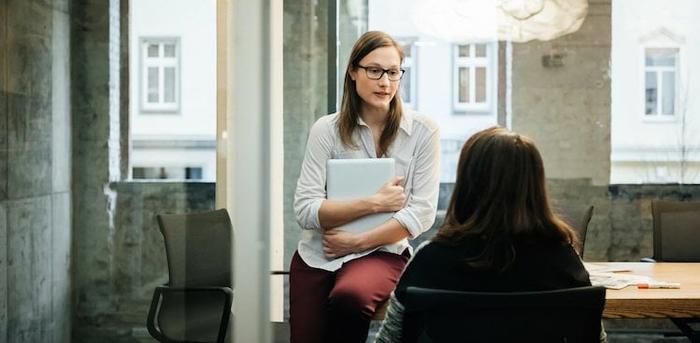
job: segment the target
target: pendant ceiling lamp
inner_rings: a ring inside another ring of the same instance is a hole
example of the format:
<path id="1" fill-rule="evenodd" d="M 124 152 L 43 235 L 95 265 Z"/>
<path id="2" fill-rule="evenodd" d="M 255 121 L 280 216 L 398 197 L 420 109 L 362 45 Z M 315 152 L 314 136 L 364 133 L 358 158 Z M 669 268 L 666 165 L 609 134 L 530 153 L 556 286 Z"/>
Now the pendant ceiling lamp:
<path id="1" fill-rule="evenodd" d="M 547 41 L 577 31 L 581 26 L 586 16 L 588 8 L 587 0 L 442 0 L 438 1 L 422 0 L 415 0 L 413 11 L 413 20 L 420 33 L 442 40 L 456 42 L 498 40 L 506 40 L 514 42 L 527 42 L 533 40 Z"/>

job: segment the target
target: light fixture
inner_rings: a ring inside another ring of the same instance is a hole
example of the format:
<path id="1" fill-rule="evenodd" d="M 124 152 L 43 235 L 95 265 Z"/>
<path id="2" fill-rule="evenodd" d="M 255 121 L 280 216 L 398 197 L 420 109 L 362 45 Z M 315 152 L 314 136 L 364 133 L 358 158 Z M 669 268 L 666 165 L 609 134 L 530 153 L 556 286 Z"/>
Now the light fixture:
<path id="1" fill-rule="evenodd" d="M 586 16 L 588 8 L 588 0 L 443 0 L 439 1 L 421 0 L 415 0 L 413 11 L 413 20 L 420 33 L 442 40 L 454 42 L 484 41 L 495 40 L 508 40 L 514 42 L 526 42 L 532 40 L 547 41 L 577 31 L 581 26 Z"/>

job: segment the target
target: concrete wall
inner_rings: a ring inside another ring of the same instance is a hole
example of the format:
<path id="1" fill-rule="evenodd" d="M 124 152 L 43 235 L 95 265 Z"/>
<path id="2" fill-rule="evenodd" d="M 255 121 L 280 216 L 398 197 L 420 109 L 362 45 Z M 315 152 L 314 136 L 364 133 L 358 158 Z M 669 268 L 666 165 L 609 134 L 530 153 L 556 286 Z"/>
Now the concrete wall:
<path id="1" fill-rule="evenodd" d="M 293 207 L 294 194 L 301 167 L 308 135 L 308 131 L 317 118 L 328 113 L 327 94 L 327 58 L 328 54 L 327 39 L 328 1 L 284 1 L 284 45 L 283 49 L 284 63 L 284 108 L 284 190 L 284 266 L 288 266 L 301 235 L 301 230 L 296 222 Z"/>
<path id="2" fill-rule="evenodd" d="M 72 101 L 73 109 L 72 126 L 73 148 L 72 152 L 73 174 L 73 290 L 74 297 L 73 318 L 73 342 L 87 341 L 83 328 L 101 319 L 99 314 L 111 312 L 115 305 L 111 298 L 113 291 L 110 281 L 112 272 L 112 259 L 114 248 L 114 227 L 109 222 L 114 210 L 114 193 L 107 188 L 110 178 L 110 150 L 114 148 L 114 142 L 110 140 L 110 131 L 119 123 L 118 118 L 110 118 L 110 95 L 118 90 L 110 83 L 109 45 L 110 35 L 110 6 L 115 6 L 114 1 L 78 0 L 72 2 L 72 42 L 71 46 L 72 60 Z"/>
<path id="3" fill-rule="evenodd" d="M 0 342 L 69 342 L 71 329 L 71 281 L 70 277 L 71 239 L 70 141 L 69 130 L 70 121 L 69 36 L 69 12 L 67 0 L 37 1 L 0 0 Z"/>
<path id="4" fill-rule="evenodd" d="M 611 37 L 611 9 L 610 0 L 590 0 L 588 14 L 581 28 L 577 32 L 546 42 L 537 41 L 512 45 L 512 129 L 534 138 L 543 155 L 548 178 L 591 178 L 594 185 L 604 185 L 608 183 L 610 171 L 610 84 L 609 70 Z M 563 65 L 558 67 L 544 63 L 544 57 L 560 55 Z"/>

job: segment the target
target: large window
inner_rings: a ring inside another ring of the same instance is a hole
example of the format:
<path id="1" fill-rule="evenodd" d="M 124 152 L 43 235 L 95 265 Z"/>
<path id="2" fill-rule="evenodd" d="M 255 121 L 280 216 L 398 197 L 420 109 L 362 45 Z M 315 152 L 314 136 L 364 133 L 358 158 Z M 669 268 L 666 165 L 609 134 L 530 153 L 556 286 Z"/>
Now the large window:
<path id="1" fill-rule="evenodd" d="M 217 157 L 216 149 L 217 79 L 217 9 L 215 0 L 141 0 L 129 2 L 129 113 L 130 147 L 128 160 L 131 179 L 165 179 L 180 182 L 184 180 L 215 181 Z"/>
<path id="2" fill-rule="evenodd" d="M 401 97 L 404 106 L 415 109 L 417 104 L 417 74 L 416 51 L 416 47 L 413 40 L 402 40 L 402 44 L 405 56 L 404 58 L 402 67 L 405 71 L 401 81 Z"/>
<path id="3" fill-rule="evenodd" d="M 493 70 L 495 66 L 493 61 L 494 49 L 492 44 L 482 43 L 464 44 L 455 45 L 454 50 L 454 109 L 458 112 L 490 112 L 492 103 L 494 98 L 491 88 L 493 82 L 492 78 Z"/>
<path id="4" fill-rule="evenodd" d="M 644 73 L 645 87 L 644 91 L 645 115 L 647 118 L 674 116 L 677 108 L 677 95 L 678 85 L 677 76 L 678 56 L 679 48 L 645 48 L 645 66 Z"/>
<path id="5" fill-rule="evenodd" d="M 179 72 L 179 39 L 175 38 L 144 38 L 141 45 L 142 49 L 141 102 L 143 110 L 149 112 L 177 112 L 179 108 L 179 83 L 180 79 Z"/>

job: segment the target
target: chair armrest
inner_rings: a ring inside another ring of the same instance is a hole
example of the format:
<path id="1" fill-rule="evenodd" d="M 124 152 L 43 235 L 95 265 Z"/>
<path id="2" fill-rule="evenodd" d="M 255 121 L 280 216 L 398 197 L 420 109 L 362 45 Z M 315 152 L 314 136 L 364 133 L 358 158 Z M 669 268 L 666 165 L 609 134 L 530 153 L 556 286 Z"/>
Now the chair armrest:
<path id="1" fill-rule="evenodd" d="M 640 262 L 655 263 L 656 263 L 656 260 L 652 258 L 648 257 L 645 257 L 640 259 Z"/>
<path id="2" fill-rule="evenodd" d="M 233 295 L 233 291 L 228 287 L 172 287 L 166 285 L 155 288 L 149 310 L 147 322 L 147 328 L 150 334 L 160 342 L 185 343 L 185 342 L 171 339 L 165 336 L 155 325 L 155 318 L 157 314 L 161 298 L 163 293 L 183 293 L 210 292 L 223 293 L 225 297 L 225 301 L 217 338 L 217 343 L 223 343 L 225 338 L 227 326 L 230 318 Z"/>

